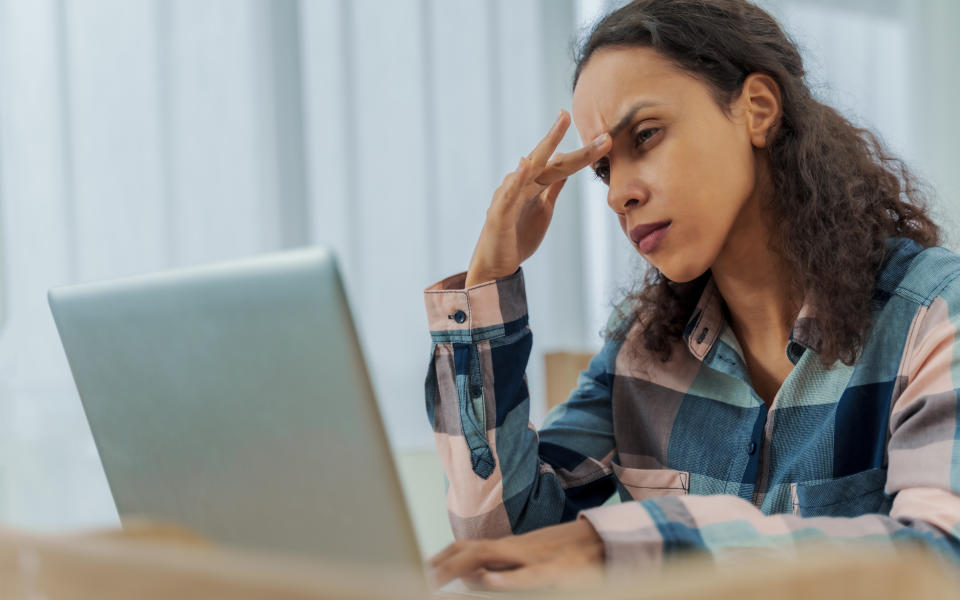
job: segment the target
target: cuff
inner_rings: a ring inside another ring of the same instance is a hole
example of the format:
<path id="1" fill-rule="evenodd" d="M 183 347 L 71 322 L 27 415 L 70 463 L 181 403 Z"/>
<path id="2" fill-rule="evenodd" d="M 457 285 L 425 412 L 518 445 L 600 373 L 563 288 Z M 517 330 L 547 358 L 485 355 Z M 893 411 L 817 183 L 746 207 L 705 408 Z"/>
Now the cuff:
<path id="1" fill-rule="evenodd" d="M 589 521 L 603 541 L 605 552 L 605 561 L 609 574 L 616 574 L 659 566 L 663 561 L 664 540 L 652 516 L 642 502 L 631 501 L 620 504 L 608 505 L 581 511 L 577 517 Z"/>
<path id="2" fill-rule="evenodd" d="M 522 269 L 518 269 L 516 273 L 508 277 L 483 283 L 464 289 L 466 271 L 449 277 L 428 287 L 424 293 L 429 326 L 432 333 L 455 332 L 465 332 L 490 327 L 502 329 L 504 325 L 524 319 L 527 314 L 527 307 Z"/>

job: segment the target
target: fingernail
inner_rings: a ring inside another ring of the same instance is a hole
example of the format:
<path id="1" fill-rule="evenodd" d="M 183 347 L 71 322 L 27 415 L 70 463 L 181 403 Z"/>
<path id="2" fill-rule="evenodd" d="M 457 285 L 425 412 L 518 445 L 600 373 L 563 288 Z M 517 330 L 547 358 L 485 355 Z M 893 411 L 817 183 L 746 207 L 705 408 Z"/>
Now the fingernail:
<path id="1" fill-rule="evenodd" d="M 555 124 L 558 123 L 559 123 L 563 116 L 563 109 L 561 109 L 558 113 L 558 114 L 555 120 Z"/>
<path id="2" fill-rule="evenodd" d="M 606 141 L 608 137 L 608 133 L 603 133 L 594 139 L 592 143 L 592 147 L 599 147 L 603 146 Z"/>

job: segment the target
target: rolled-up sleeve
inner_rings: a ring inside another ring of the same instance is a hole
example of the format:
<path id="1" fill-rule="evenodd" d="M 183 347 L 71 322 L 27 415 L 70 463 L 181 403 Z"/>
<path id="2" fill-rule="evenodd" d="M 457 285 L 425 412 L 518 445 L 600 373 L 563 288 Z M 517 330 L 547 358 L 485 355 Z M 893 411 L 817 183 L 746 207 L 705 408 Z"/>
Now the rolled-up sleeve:
<path id="1" fill-rule="evenodd" d="M 463 289 L 465 272 L 443 280 L 425 289 L 425 302 L 433 342 L 425 387 L 426 408 L 448 483 L 447 510 L 456 538 L 493 538 L 574 519 L 579 510 L 603 503 L 615 489 L 609 462 L 613 449 L 608 368 L 611 348 L 595 357 L 566 404 L 547 418 L 551 424 L 539 433 L 529 422 L 530 400 L 525 372 L 532 346 L 522 270 L 512 276 Z M 541 434 L 549 438 L 549 443 L 541 443 Z"/>

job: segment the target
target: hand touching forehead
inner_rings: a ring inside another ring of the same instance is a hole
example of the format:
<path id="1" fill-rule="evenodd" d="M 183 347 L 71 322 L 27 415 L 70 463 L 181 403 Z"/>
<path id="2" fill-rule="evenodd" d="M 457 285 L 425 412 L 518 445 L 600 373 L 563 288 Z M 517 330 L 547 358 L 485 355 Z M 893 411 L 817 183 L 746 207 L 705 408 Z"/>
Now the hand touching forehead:
<path id="1" fill-rule="evenodd" d="M 627 127 L 630 117 L 646 108 L 667 104 L 676 105 L 689 91 L 689 85 L 699 83 L 690 75 L 679 69 L 651 48 L 601 49 L 595 53 L 582 71 L 573 95 L 572 116 L 581 139 L 585 143 L 604 132 L 615 134 Z"/>
<path id="2" fill-rule="evenodd" d="M 730 239 L 753 241 L 755 224 L 757 161 L 747 117 L 749 105 L 741 95 L 728 107 L 719 105 L 709 84 L 674 64 L 650 47 L 613 47 L 597 50 L 583 67 L 573 95 L 573 120 L 582 139 L 589 140 L 606 131 L 612 135 L 611 150 L 593 163 L 592 168 L 607 187 L 607 201 L 635 249 L 672 281 L 688 281 L 700 276 L 715 263 Z M 657 230 L 658 238 L 647 237 Z"/>

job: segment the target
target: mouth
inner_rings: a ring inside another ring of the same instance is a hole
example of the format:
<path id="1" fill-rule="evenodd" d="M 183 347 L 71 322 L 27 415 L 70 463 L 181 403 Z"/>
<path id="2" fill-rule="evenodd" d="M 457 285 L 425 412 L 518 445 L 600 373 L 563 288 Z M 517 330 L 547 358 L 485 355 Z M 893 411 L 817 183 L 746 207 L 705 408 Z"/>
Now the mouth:
<path id="1" fill-rule="evenodd" d="M 672 223 L 669 219 L 653 223 L 639 225 L 630 230 L 629 237 L 638 247 L 642 253 L 647 254 L 653 252 L 665 236 Z"/>

